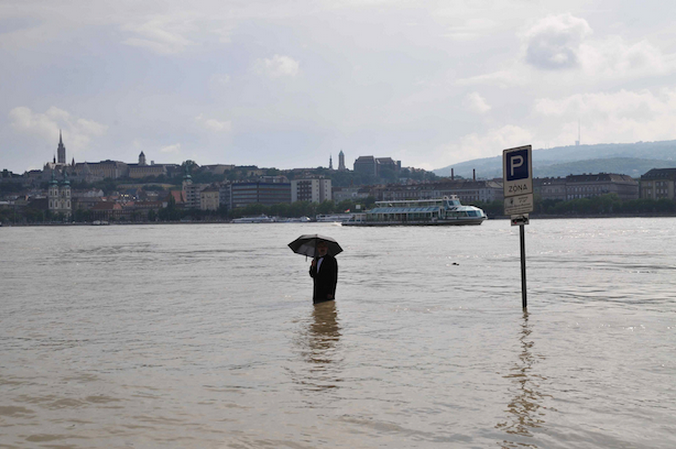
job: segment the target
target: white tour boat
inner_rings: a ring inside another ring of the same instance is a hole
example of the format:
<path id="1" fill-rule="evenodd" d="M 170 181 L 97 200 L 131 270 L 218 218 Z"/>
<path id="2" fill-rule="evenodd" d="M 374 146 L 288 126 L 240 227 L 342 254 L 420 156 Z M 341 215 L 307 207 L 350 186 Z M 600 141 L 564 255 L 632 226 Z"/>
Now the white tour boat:
<path id="1" fill-rule="evenodd" d="M 412 200 L 377 201 L 374 208 L 362 214 L 356 214 L 353 220 L 343 223 L 344 226 L 364 226 L 431 225 L 479 225 L 488 218 L 482 209 L 472 206 L 463 206 L 457 196 L 451 196 L 438 199 Z"/>

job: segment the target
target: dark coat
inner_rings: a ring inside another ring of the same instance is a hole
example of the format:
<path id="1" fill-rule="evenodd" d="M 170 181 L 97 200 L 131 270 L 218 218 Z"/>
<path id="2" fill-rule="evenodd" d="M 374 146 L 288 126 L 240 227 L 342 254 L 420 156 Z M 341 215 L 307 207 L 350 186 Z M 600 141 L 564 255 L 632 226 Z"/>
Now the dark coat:
<path id="1" fill-rule="evenodd" d="M 338 271 L 338 265 L 334 256 L 326 255 L 320 265 L 319 273 L 316 268 L 311 265 L 309 273 L 313 280 L 313 303 L 317 303 L 330 300 L 335 299 L 335 292 L 337 283 Z"/>

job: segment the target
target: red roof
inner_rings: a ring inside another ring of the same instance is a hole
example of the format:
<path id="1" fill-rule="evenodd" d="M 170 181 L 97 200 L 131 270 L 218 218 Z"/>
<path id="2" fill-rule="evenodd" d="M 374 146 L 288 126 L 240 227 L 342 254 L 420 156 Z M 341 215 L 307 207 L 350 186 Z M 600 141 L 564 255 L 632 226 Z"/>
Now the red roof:
<path id="1" fill-rule="evenodd" d="M 180 190 L 172 190 L 174 191 L 170 191 L 170 196 L 174 197 L 176 204 L 185 203 L 184 191 Z M 166 198 L 169 199 L 169 198 L 170 197 Z"/>

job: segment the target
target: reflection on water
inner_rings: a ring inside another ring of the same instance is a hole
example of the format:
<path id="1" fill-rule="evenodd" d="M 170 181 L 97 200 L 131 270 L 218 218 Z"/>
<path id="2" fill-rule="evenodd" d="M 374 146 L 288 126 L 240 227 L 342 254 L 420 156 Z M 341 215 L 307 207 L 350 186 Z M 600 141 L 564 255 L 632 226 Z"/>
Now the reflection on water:
<path id="1" fill-rule="evenodd" d="M 519 339 L 522 351 L 519 355 L 519 360 L 504 378 L 509 379 L 516 392 L 506 410 L 508 417 L 507 421 L 497 424 L 496 428 L 505 431 L 511 438 L 498 443 L 503 448 L 531 448 L 535 449 L 539 446 L 534 444 L 532 430 L 540 427 L 545 423 L 542 403 L 545 396 L 540 390 L 540 382 L 546 380 L 546 378 L 534 372 L 534 367 L 540 360 L 544 360 L 543 356 L 534 352 L 534 342 L 529 339 L 532 330 L 529 324 L 529 314 L 525 309 Z"/>
<path id="2" fill-rule="evenodd" d="M 295 380 L 307 389 L 319 391 L 336 388 L 341 381 L 340 376 L 340 360 L 337 347 L 341 334 L 341 330 L 338 320 L 336 305 L 335 301 L 328 301 L 314 305 L 308 324 L 302 330 L 302 334 L 298 341 L 304 361 L 308 363 L 307 370 L 300 379 Z"/>

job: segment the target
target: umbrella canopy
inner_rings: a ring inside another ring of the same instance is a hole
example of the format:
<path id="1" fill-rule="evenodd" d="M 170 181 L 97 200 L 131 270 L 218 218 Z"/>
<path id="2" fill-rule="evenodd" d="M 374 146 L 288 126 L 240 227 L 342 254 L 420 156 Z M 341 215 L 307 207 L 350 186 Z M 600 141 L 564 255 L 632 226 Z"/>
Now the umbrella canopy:
<path id="1" fill-rule="evenodd" d="M 321 241 L 327 243 L 328 247 L 328 254 L 334 256 L 343 251 L 337 241 L 330 237 L 324 236 L 317 234 L 309 234 L 307 235 L 302 235 L 288 245 L 295 253 L 311 257 L 315 257 L 317 243 Z"/>

